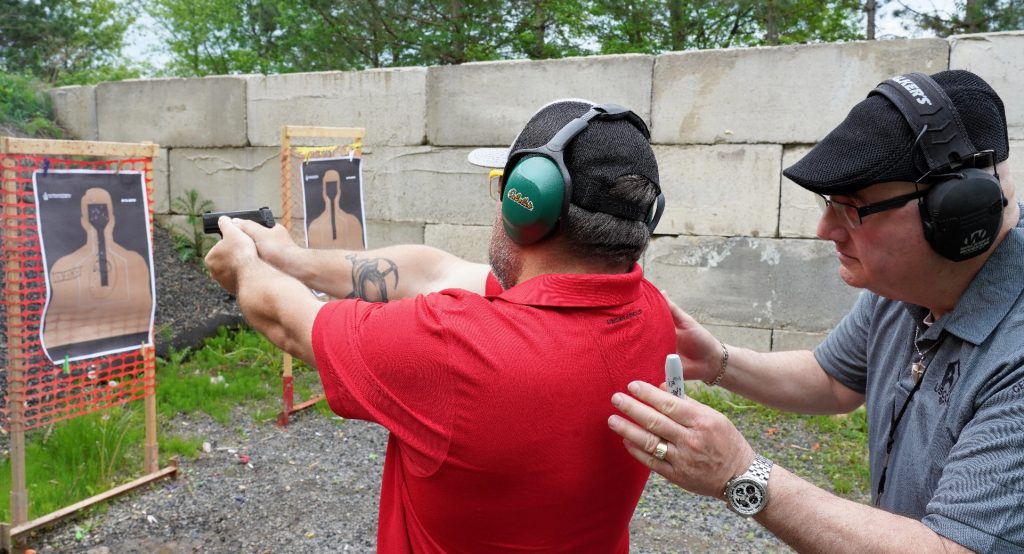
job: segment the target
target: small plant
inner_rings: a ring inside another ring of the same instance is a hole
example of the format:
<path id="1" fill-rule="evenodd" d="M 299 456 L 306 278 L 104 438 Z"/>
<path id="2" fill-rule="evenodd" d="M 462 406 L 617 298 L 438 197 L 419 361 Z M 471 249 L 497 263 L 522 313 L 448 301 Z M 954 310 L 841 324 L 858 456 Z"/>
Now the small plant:
<path id="1" fill-rule="evenodd" d="M 29 137 L 46 138 L 62 138 L 63 130 L 53 121 L 52 104 L 45 90 L 45 86 L 34 78 L 6 73 L 0 73 L 0 127 Z"/>
<path id="2" fill-rule="evenodd" d="M 180 261 L 187 262 L 203 259 L 208 249 L 207 242 L 212 246 L 212 242 L 203 231 L 202 213 L 213 210 L 214 206 L 213 202 L 202 197 L 196 189 L 189 189 L 184 195 L 176 197 L 172 202 L 172 208 L 175 212 L 186 216 L 186 220 L 191 228 L 191 235 L 175 232 L 171 232 L 175 248 L 179 254 Z"/>

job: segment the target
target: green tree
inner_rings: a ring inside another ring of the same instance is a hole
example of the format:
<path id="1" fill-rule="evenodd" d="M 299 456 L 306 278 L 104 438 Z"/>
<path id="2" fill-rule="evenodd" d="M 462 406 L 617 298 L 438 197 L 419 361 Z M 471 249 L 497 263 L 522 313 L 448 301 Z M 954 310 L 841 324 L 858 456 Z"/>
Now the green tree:
<path id="1" fill-rule="evenodd" d="M 512 30 L 508 41 L 496 36 L 496 41 L 503 49 L 507 47 L 506 57 L 522 57 L 533 59 L 558 58 L 592 53 L 583 45 L 589 39 L 588 30 L 590 4 L 589 0 L 522 0 L 511 4 L 507 24 Z"/>
<path id="2" fill-rule="evenodd" d="M 947 14 L 936 11 L 919 11 L 909 7 L 900 0 L 896 0 L 900 7 L 893 11 L 894 16 L 904 20 L 903 27 L 909 31 L 914 25 L 921 29 L 934 32 L 936 36 L 945 37 L 956 34 L 981 33 L 1024 29 L 1024 0 L 959 0 L 955 2 L 955 10 L 951 13 Z"/>
<path id="3" fill-rule="evenodd" d="M 135 19 L 130 7 L 115 0 L 0 0 L 0 69 L 10 72 L 31 74 L 50 84 L 74 84 L 110 78 L 123 78 L 137 76 L 138 70 L 126 64 L 121 54 L 126 32 Z"/>
<path id="4" fill-rule="evenodd" d="M 627 3 L 613 0 L 594 0 L 594 34 L 600 45 L 600 53 L 638 52 L 655 54 L 666 51 L 837 41 L 864 38 L 859 29 L 862 9 L 860 0 L 642 0 Z"/>
<path id="5" fill-rule="evenodd" d="M 206 0 L 199 2 L 191 0 L 149 0 L 146 5 L 150 14 L 164 30 L 167 36 L 165 42 L 172 59 L 167 69 L 172 73 L 186 76 L 237 73 L 271 73 L 282 69 L 277 41 L 280 34 L 278 23 L 280 12 L 278 2 L 271 0 Z"/>

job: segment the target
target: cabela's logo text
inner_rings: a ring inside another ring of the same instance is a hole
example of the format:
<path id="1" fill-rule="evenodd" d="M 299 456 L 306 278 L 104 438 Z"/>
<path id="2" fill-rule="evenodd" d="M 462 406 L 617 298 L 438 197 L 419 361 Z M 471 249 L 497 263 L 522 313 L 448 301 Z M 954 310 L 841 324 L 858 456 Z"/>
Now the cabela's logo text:
<path id="1" fill-rule="evenodd" d="M 530 211 L 534 210 L 534 204 L 529 198 L 529 197 L 522 195 L 517 189 L 513 188 L 508 191 L 507 196 L 509 199 L 525 208 Z"/>

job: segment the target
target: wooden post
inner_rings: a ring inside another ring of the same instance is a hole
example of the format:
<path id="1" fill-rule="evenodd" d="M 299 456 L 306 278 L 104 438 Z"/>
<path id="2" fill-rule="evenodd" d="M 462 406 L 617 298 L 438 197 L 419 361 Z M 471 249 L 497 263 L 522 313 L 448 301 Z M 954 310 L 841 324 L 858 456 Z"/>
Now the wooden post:
<path id="1" fill-rule="evenodd" d="M 143 347 L 145 370 L 144 382 L 147 389 L 152 385 L 152 390 L 147 393 L 144 398 L 145 426 L 144 469 L 145 473 L 153 473 L 159 471 L 157 428 L 156 404 L 155 360 L 154 347 Z"/>
<path id="2" fill-rule="evenodd" d="M 291 213 L 292 199 L 291 137 L 320 138 L 354 138 L 353 149 L 360 149 L 365 128 L 297 126 L 284 125 L 281 132 L 282 225 L 288 230 L 290 236 L 292 231 L 292 217 Z M 311 406 L 321 399 L 322 395 L 294 406 L 293 358 L 289 353 L 285 352 L 282 357 L 282 390 L 283 408 L 277 420 L 278 426 L 287 426 L 290 414 Z"/>
<path id="3" fill-rule="evenodd" d="M 12 524 L 17 525 L 28 521 L 28 503 L 25 464 L 25 443 L 23 419 L 23 394 L 24 362 L 23 343 L 20 333 L 10 331 L 22 327 L 20 298 L 15 284 L 21 280 L 20 258 L 16 255 L 5 255 L 3 263 L 6 274 L 4 292 L 8 307 L 7 311 L 8 349 L 7 353 L 10 442 L 10 454 L 12 474 L 10 506 Z M 3 155 L 3 188 L 5 196 L 3 219 L 5 223 L 19 216 L 17 173 L 14 159 Z M 21 239 L 15 225 L 5 225 L 4 236 L 6 254 L 16 252 Z M 6 153 L 8 145 L 5 140 L 0 146 L 0 154 Z"/>

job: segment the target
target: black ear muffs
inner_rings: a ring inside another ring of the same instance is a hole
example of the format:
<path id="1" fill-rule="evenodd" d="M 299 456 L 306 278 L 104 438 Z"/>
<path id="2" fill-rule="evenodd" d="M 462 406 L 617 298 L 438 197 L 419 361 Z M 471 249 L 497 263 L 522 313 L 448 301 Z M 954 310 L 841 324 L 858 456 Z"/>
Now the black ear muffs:
<path id="1" fill-rule="evenodd" d="M 981 160 L 995 168 L 995 154 L 989 151 L 980 152 L 974 147 L 952 102 L 934 80 L 921 72 L 895 76 L 881 83 L 870 93 L 884 96 L 898 108 L 914 132 L 928 167 L 921 182 L 933 184 L 919 204 L 924 236 L 935 252 L 953 261 L 963 261 L 982 254 L 991 248 L 1002 224 L 1002 213 L 1007 201 L 1002 192 L 998 176 L 977 168 Z"/>
<path id="2" fill-rule="evenodd" d="M 933 186 L 919 204 L 925 238 L 936 252 L 952 261 L 962 261 L 976 256 L 988 250 L 994 241 L 1001 227 L 1003 210 L 1007 203 L 998 180 L 995 176 L 977 168 L 964 168 L 951 175 L 945 180 Z"/>
<path id="3" fill-rule="evenodd" d="M 650 132 L 641 118 L 626 108 L 612 103 L 595 106 L 582 116 L 572 120 L 563 127 L 542 147 L 520 151 L 507 160 L 502 179 L 501 209 L 504 229 L 513 242 L 523 245 L 536 243 L 550 236 L 567 212 L 572 198 L 572 178 L 564 162 L 564 153 L 573 139 L 585 130 L 592 120 L 615 120 L 624 119 L 629 122 L 649 140 Z M 653 233 L 664 209 L 664 195 L 660 193 L 649 213 L 635 219 L 644 221 Z M 632 218 L 631 214 L 619 213 L 612 211 L 611 215 Z"/>

